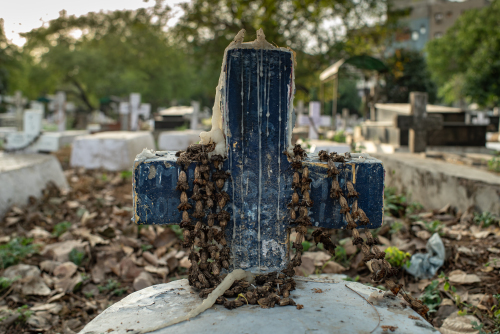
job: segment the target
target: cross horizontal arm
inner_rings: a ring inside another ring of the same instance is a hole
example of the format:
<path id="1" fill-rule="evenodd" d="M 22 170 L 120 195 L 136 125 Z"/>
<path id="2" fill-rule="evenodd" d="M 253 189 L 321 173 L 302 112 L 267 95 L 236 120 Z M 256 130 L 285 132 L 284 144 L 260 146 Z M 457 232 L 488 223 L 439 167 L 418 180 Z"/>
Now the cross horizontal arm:
<path id="1" fill-rule="evenodd" d="M 159 157 L 142 161 L 136 160 L 134 168 L 133 192 L 134 196 L 135 222 L 139 224 L 178 224 L 181 220 L 181 215 L 177 208 L 180 203 L 180 191 L 175 190 L 179 173 L 181 169 L 176 162 L 175 152 L 156 152 Z M 365 212 L 370 220 L 369 228 L 376 228 L 381 226 L 383 218 L 383 189 L 384 171 L 381 162 L 373 158 L 358 157 L 354 154 L 355 158 L 342 163 L 336 163 L 340 173 L 338 177 L 339 184 L 347 195 L 346 181 L 351 181 L 359 193 L 358 204 Z M 318 160 L 316 155 L 312 155 L 303 162 L 309 169 L 312 181 L 311 186 L 311 199 L 315 202 L 310 211 L 311 220 L 314 226 L 336 229 L 344 228 L 347 224 L 340 212 L 340 205 L 337 200 L 330 198 L 331 179 L 327 175 L 327 164 Z M 293 174 L 291 168 L 289 172 L 282 174 L 281 189 L 280 219 L 276 223 L 281 226 L 283 231 L 289 227 L 287 207 L 292 194 L 291 181 Z M 190 189 L 186 192 L 189 198 L 192 194 L 195 164 L 191 164 L 187 172 Z M 232 182 L 227 182 L 224 189 L 228 194 L 232 194 Z M 248 189 L 246 180 L 235 180 L 237 185 L 241 183 L 243 188 Z M 227 210 L 231 213 L 233 207 L 230 201 Z M 347 198 L 350 206 L 355 198 Z M 239 211 L 239 203 L 234 207 Z M 250 192 L 255 191 L 250 185 Z M 189 199 L 194 208 L 194 201 Z M 253 203 L 245 203 L 247 207 Z M 231 229 L 231 221 L 227 229 Z M 242 215 L 237 215 L 239 221 Z"/>
<path id="2" fill-rule="evenodd" d="M 412 115 L 395 115 L 395 120 L 394 125 L 401 130 L 407 130 L 415 127 L 418 125 L 427 130 L 437 130 L 442 129 L 443 123 L 443 115 L 433 115 L 427 114 L 427 116 L 422 118 L 417 118 Z M 420 122 L 420 124 L 416 124 L 416 122 Z"/>

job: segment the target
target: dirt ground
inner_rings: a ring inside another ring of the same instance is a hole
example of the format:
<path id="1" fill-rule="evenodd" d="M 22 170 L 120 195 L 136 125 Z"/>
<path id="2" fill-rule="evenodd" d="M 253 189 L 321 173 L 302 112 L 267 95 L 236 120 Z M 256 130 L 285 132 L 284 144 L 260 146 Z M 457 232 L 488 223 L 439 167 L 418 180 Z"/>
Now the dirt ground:
<path id="1" fill-rule="evenodd" d="M 50 184 L 40 200 L 31 199 L 27 207 L 13 207 L 0 223 L 0 333 L 75 333 L 109 306 L 133 292 L 151 285 L 185 278 L 189 267 L 188 250 L 181 247 L 182 230 L 177 227 L 139 226 L 132 223 L 131 172 L 88 171 L 68 168 L 69 152 L 68 148 L 56 154 L 62 165 L 70 187 L 70 191 L 62 192 Z M 386 189 L 386 216 L 384 226 L 377 231 L 380 241 L 390 263 L 406 266 L 411 255 L 428 252 L 426 245 L 431 236 L 438 234 L 445 248 L 445 262 L 430 279 L 417 279 L 404 270 L 400 271 L 399 278 L 405 290 L 422 299 L 430 308 L 429 321 L 444 333 L 500 333 L 500 229 L 498 218 L 491 213 L 476 213 L 473 208 L 455 208 L 452 203 L 441 210 L 427 211 L 416 203 L 408 203 L 405 196 Z M 346 274 L 346 279 L 377 286 L 371 280 L 369 267 L 362 262 L 360 251 L 350 241 L 350 237 L 345 231 L 332 231 L 332 238 L 338 246 L 335 257 L 330 257 L 322 248 L 322 244 L 314 245 L 310 236 L 311 228 L 304 244 L 303 264 L 295 270 L 297 275 L 333 274 Z"/>

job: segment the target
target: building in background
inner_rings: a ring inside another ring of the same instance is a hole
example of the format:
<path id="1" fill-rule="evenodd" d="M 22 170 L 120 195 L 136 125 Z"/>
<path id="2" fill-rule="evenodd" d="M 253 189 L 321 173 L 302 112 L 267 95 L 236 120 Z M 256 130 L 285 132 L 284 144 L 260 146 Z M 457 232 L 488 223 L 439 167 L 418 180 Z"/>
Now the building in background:
<path id="1" fill-rule="evenodd" d="M 398 10 L 411 9 L 409 16 L 401 20 L 402 30 L 395 35 L 392 44 L 386 49 L 386 55 L 390 55 L 397 49 L 408 49 L 422 51 L 428 41 L 442 36 L 466 10 L 481 8 L 490 4 L 490 1 L 486 0 L 446 1 L 448 0 L 393 0 L 393 9 Z"/>

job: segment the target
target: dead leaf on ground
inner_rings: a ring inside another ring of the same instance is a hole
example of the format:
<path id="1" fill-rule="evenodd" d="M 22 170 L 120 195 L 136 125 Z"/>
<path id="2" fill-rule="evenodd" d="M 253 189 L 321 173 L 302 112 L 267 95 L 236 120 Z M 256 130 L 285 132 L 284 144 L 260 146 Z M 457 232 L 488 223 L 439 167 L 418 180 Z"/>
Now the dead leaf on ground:
<path id="1" fill-rule="evenodd" d="M 443 334 L 476 334 L 479 332 L 471 327 L 474 325 L 470 324 L 475 321 L 478 325 L 480 322 L 475 316 L 469 315 L 464 315 L 462 316 L 458 315 L 458 312 L 454 312 L 448 317 L 444 320 L 443 325 L 438 330 Z"/>
<path id="2" fill-rule="evenodd" d="M 449 279 L 450 283 L 461 284 L 471 284 L 481 282 L 481 279 L 475 274 L 468 274 L 461 270 L 454 270 L 448 274 Z"/>

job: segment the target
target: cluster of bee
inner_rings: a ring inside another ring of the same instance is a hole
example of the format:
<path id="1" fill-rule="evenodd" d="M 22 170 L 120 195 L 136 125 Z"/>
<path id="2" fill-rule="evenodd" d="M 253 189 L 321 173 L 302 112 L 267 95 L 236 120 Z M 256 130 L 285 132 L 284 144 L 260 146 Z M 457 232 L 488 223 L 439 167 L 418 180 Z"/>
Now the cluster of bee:
<path id="1" fill-rule="evenodd" d="M 209 159 L 209 153 L 214 151 L 214 145 L 192 144 L 184 151 L 177 151 L 177 164 L 182 165 L 183 169 L 179 174 L 176 190 L 181 192 L 178 210 L 182 212 L 182 219 L 180 226 L 183 230 L 184 241 L 182 247 L 191 248 L 189 257 L 191 264 L 188 274 L 189 285 L 200 290 L 199 296 L 204 299 L 222 282 L 221 269 L 229 269 L 230 250 L 225 239 L 225 230 L 230 217 L 229 213 L 224 209 L 230 198 L 223 189 L 229 174 L 221 169 L 223 160 L 221 155 L 212 155 Z M 257 304 L 264 308 L 296 304 L 289 296 L 291 290 L 295 289 L 295 281 L 284 274 L 274 272 L 266 275 L 258 275 L 255 279 L 256 286 L 242 280 L 238 280 L 217 299 L 216 303 L 223 304 L 226 308 L 231 309 L 247 304 Z M 192 162 L 196 162 L 191 200 L 195 203 L 194 207 L 190 204 L 187 193 L 190 189 L 186 171 Z M 193 211 L 190 218 L 189 211 Z M 226 299 L 237 297 L 233 300 Z"/>
<path id="2" fill-rule="evenodd" d="M 283 271 L 284 274 L 292 278 L 295 273 L 294 268 L 301 265 L 302 261 L 301 259 L 303 248 L 302 244 L 306 235 L 308 226 L 312 226 L 309 215 L 309 209 L 314 204 L 310 197 L 310 184 L 312 180 L 309 176 L 309 170 L 307 166 L 303 167 L 302 160 L 308 156 L 300 145 L 295 145 L 293 150 L 294 156 L 292 157 L 286 150 L 284 153 L 291 162 L 291 166 L 294 170 L 292 182 L 292 191 L 293 189 L 292 200 L 288 205 L 290 216 L 290 223 L 294 226 L 296 234 L 296 238 L 292 246 L 295 250 L 294 256 Z M 313 238 L 318 242 L 322 242 L 325 249 L 334 255 L 336 246 L 333 243 L 328 232 L 322 229 L 317 229 L 313 234 Z"/>
<path id="3" fill-rule="evenodd" d="M 328 168 L 328 176 L 333 179 L 330 191 L 330 197 L 335 200 L 338 200 L 341 207 L 340 213 L 343 214 L 347 223 L 347 229 L 351 231 L 354 245 L 360 245 L 361 250 L 364 255 L 363 261 L 366 262 L 370 261 L 371 268 L 373 273 L 371 277 L 373 281 L 381 283 L 385 282 L 394 295 L 401 294 L 402 296 L 414 310 L 425 318 L 427 317 L 428 307 L 419 300 L 404 292 L 401 284 L 397 284 L 390 278 L 397 275 L 398 269 L 392 267 L 385 257 L 386 253 L 378 248 L 376 244 L 380 244 L 378 238 L 374 238 L 371 233 L 366 227 L 370 222 L 364 211 L 359 207 L 357 199 L 360 194 L 356 191 L 352 182 L 346 180 L 347 198 L 356 198 L 350 208 L 339 184 L 337 176 L 340 172 L 336 167 L 335 162 L 345 163 L 345 159 L 350 157 L 349 152 L 344 156 L 340 156 L 333 152 L 329 154 L 325 151 L 319 151 L 319 157 L 320 161 L 327 162 Z M 357 220 L 360 225 L 365 227 L 363 231 L 366 238 L 366 241 L 361 238 L 355 220 Z M 323 242 L 318 238 L 314 237 L 314 232 L 313 237 L 316 242 Z"/>
<path id="4" fill-rule="evenodd" d="M 176 190 L 181 192 L 178 210 L 182 212 L 182 219 L 180 226 L 183 230 L 184 241 L 183 246 L 192 249 L 190 256 L 191 265 L 188 277 L 190 285 L 204 291 L 212 289 L 221 283 L 220 275 L 222 268 L 229 269 L 229 248 L 225 239 L 225 229 L 230 218 L 229 213 L 223 209 L 229 200 L 229 195 L 223 191 L 225 180 L 229 177 L 227 173 L 221 170 L 223 158 L 219 155 L 212 155 L 209 159 L 209 153 L 215 149 L 214 145 L 193 144 L 185 151 L 179 151 L 175 154 L 178 158 L 177 163 L 183 166 L 183 170 L 179 174 Z M 191 218 L 188 211 L 193 208 L 189 202 L 187 193 L 189 186 L 186 171 L 192 162 L 196 162 L 191 200 L 195 202 L 193 214 Z M 219 224 L 215 226 L 216 219 Z M 199 251 L 194 251 L 196 246 Z"/>

